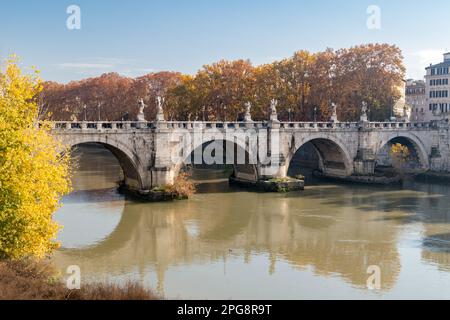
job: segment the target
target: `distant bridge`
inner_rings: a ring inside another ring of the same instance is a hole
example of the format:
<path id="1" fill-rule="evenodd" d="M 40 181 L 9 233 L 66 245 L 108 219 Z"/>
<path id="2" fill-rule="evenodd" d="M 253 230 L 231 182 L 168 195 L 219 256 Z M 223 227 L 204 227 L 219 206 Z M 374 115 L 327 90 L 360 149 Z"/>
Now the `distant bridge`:
<path id="1" fill-rule="evenodd" d="M 53 134 L 69 147 L 90 143 L 102 144 L 116 156 L 124 172 L 125 184 L 129 189 L 141 191 L 149 190 L 155 187 L 172 183 L 184 164 L 197 161 L 204 162 L 200 155 L 206 153 L 215 160 L 220 158 L 219 146 L 225 146 L 226 162 L 234 165 L 235 178 L 249 182 L 286 177 L 290 163 L 297 151 L 308 142 L 313 146 L 319 159 L 319 168 L 324 174 L 339 177 L 347 177 L 353 175 L 373 176 L 376 163 L 382 161 L 388 145 L 398 143 L 406 145 L 415 156 L 419 170 L 450 171 L 449 125 L 445 122 L 421 123 L 397 122 L 281 122 L 277 121 L 257 122 L 250 121 L 238 122 L 188 122 L 163 120 L 152 122 L 141 121 L 133 122 L 122 121 L 118 122 L 53 122 Z"/>

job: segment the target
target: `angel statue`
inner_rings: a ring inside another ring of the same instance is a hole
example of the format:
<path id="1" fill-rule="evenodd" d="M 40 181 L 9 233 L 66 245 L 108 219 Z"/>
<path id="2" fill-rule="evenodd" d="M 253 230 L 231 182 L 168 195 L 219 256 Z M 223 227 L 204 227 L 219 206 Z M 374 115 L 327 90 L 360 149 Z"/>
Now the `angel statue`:
<path id="1" fill-rule="evenodd" d="M 276 99 L 272 99 L 271 101 L 270 110 L 270 120 L 276 122 L 278 122 L 277 110 L 276 108 L 278 104 L 278 101 Z"/>
<path id="2" fill-rule="evenodd" d="M 138 103 L 139 105 L 139 112 L 137 116 L 139 122 L 144 122 L 146 121 L 145 117 L 144 110 L 146 107 L 146 106 L 142 98 L 141 98 Z"/>
<path id="3" fill-rule="evenodd" d="M 251 113 L 251 104 L 252 103 L 248 102 L 246 103 L 245 104 L 246 110 L 244 118 L 245 122 L 252 122 Z"/>
<path id="4" fill-rule="evenodd" d="M 368 106 L 366 102 L 364 101 L 362 102 L 361 115 L 360 120 L 364 122 L 367 122 L 368 120 L 368 116 L 367 114 L 368 110 Z"/>
<path id="5" fill-rule="evenodd" d="M 163 97 L 159 96 L 156 98 L 157 102 L 157 111 L 156 120 L 159 121 L 165 121 L 164 114 L 163 105 L 165 100 Z"/>

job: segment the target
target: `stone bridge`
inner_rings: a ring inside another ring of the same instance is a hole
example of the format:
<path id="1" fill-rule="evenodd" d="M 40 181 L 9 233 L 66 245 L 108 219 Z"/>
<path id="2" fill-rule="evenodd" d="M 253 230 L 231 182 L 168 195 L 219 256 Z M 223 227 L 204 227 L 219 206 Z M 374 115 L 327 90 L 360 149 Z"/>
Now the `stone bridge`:
<path id="1" fill-rule="evenodd" d="M 326 175 L 337 177 L 362 176 L 372 176 L 377 162 L 381 162 L 389 144 L 400 143 L 407 146 L 415 156 L 417 168 L 424 171 L 450 171 L 449 124 L 444 122 L 422 123 L 396 122 L 280 122 L 276 120 L 261 122 L 248 121 L 238 122 L 183 122 L 162 120 L 151 122 L 142 121 L 130 122 L 52 122 L 52 133 L 68 147 L 89 143 L 99 143 L 111 151 L 117 158 L 123 170 L 125 186 L 134 191 L 147 191 L 155 187 L 171 184 L 185 164 L 220 162 L 223 158 L 225 163 L 234 165 L 234 174 L 236 179 L 251 183 L 263 180 L 286 177 L 290 163 L 298 150 L 308 143 L 315 151 L 319 160 L 319 168 Z"/>

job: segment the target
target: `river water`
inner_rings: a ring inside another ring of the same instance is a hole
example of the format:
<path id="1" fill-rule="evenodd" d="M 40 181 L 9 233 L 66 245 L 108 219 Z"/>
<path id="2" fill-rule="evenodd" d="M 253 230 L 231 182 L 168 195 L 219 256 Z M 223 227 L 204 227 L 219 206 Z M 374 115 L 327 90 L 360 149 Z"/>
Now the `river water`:
<path id="1" fill-rule="evenodd" d="M 106 150 L 84 146 L 78 151 L 79 165 L 74 178 L 74 192 L 63 199 L 63 205 L 54 218 L 65 227 L 58 235 L 63 247 L 52 258 L 63 273 L 69 265 L 79 265 L 83 281 L 105 281 L 121 283 L 137 280 L 166 298 L 203 299 L 367 299 L 450 298 L 450 186 L 407 182 L 403 187 L 383 187 L 322 183 L 309 185 L 305 191 L 282 194 L 255 193 L 228 187 L 221 170 L 196 170 L 193 179 L 209 179 L 199 186 L 199 192 L 189 200 L 166 203 L 145 203 L 134 201 L 116 192 L 115 185 L 121 174 L 120 167 L 114 157 Z M 380 287 L 370 291 L 367 284 L 372 269 L 379 270 Z"/>

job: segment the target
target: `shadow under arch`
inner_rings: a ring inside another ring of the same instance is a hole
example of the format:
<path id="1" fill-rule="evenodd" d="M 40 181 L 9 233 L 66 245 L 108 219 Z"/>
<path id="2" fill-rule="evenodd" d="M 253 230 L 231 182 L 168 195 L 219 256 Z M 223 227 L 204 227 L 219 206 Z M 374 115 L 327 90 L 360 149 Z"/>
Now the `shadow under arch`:
<path id="1" fill-rule="evenodd" d="M 134 189 L 139 190 L 143 189 L 143 181 L 138 169 L 139 167 L 137 157 L 126 147 L 116 142 L 112 143 L 100 141 L 94 141 L 86 140 L 88 141 L 77 142 L 71 143 L 67 146 L 70 147 L 73 152 L 77 147 L 85 145 L 96 145 L 101 146 L 110 151 L 112 155 L 116 158 L 123 172 L 124 180 L 126 186 Z"/>
<path id="2" fill-rule="evenodd" d="M 226 139 L 220 139 L 204 141 L 193 146 L 185 153 L 186 156 L 183 161 L 175 166 L 174 176 L 176 177 L 186 166 L 195 165 L 233 165 L 233 176 L 238 179 L 255 182 L 258 181 L 259 177 L 257 167 L 255 162 L 256 158 L 249 153 L 245 145 L 237 141 L 233 141 Z"/>
<path id="3" fill-rule="evenodd" d="M 317 169 L 324 173 L 339 176 L 348 176 L 352 174 L 353 168 L 351 157 L 344 144 L 337 140 L 327 137 L 316 136 L 298 143 L 294 143 L 294 148 L 292 148 L 287 158 L 287 163 L 289 163 L 288 173 L 291 173 L 299 167 L 303 165 L 313 169 Z"/>
<path id="4" fill-rule="evenodd" d="M 410 153 L 410 157 L 411 161 L 408 162 L 408 168 L 415 169 L 428 170 L 430 166 L 428 155 L 426 149 L 422 143 L 418 138 L 411 134 L 405 133 L 407 134 L 395 135 L 390 136 L 386 139 L 381 141 L 379 145 L 376 153 L 376 157 L 377 165 L 390 166 L 392 165 L 392 162 L 390 154 L 390 147 L 394 144 L 400 144 L 407 147 Z"/>

